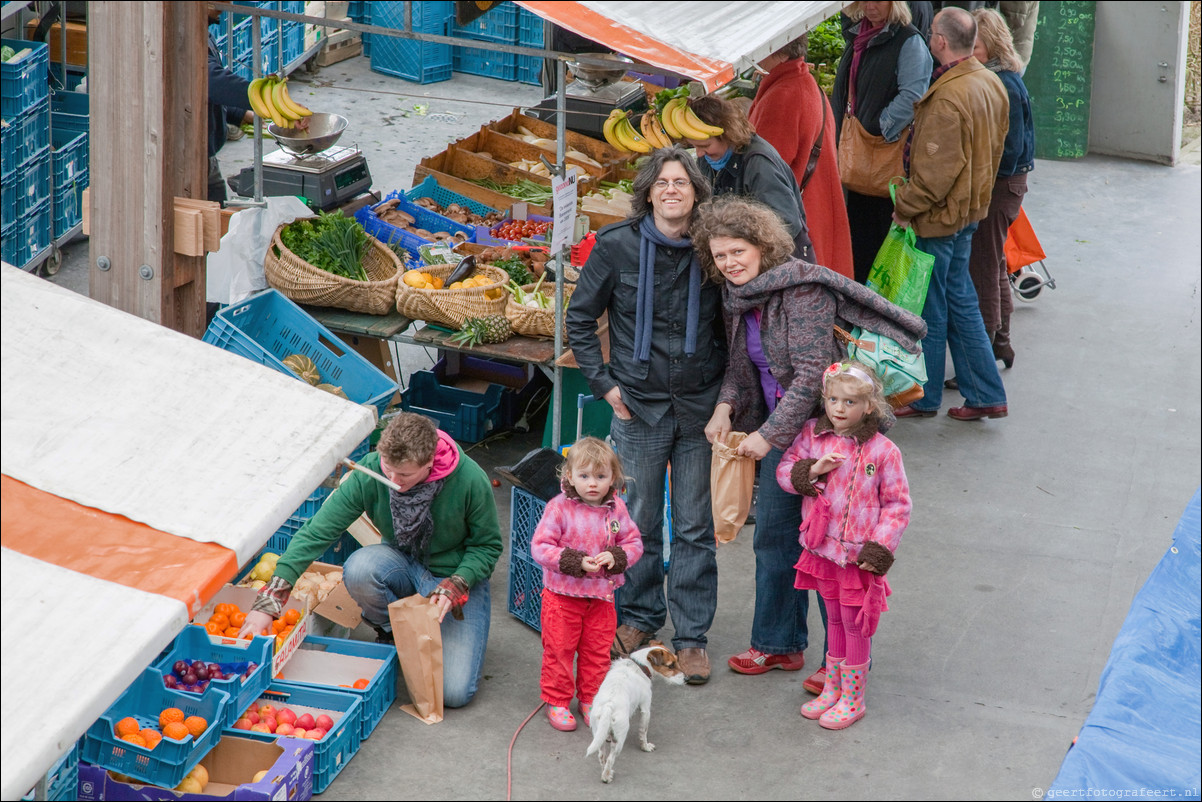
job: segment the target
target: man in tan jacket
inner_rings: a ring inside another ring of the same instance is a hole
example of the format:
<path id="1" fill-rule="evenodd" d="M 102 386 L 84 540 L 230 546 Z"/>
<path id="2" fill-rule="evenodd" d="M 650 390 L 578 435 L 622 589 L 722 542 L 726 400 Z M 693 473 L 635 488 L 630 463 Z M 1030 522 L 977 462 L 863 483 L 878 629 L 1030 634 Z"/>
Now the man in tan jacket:
<path id="1" fill-rule="evenodd" d="M 976 35 L 975 18 L 961 9 L 949 6 L 936 15 L 931 27 L 930 50 L 940 65 L 927 92 L 915 105 L 914 127 L 907 151 L 909 181 L 897 190 L 894 220 L 903 227 L 913 227 L 921 250 L 936 257 L 923 314 L 929 332 L 922 342 L 928 378 L 923 399 L 895 411 L 898 417 L 933 417 L 941 407 L 945 368 L 945 350 L 950 348 L 956 379 L 966 405 L 948 409 L 949 416 L 960 421 L 1007 416 L 1006 394 L 984 326 L 968 267 L 972 237 L 978 223 L 986 215 L 1007 132 L 1009 101 L 1002 82 L 972 56 Z"/>

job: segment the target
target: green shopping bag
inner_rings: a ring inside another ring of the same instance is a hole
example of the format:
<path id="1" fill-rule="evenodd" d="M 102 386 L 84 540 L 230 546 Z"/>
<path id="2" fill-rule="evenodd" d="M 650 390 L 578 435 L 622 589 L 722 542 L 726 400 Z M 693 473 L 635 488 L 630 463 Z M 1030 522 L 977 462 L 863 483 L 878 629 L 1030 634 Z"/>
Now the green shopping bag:
<path id="1" fill-rule="evenodd" d="M 934 263 L 934 256 L 919 250 L 916 243 L 916 235 L 912 227 L 904 228 L 893 223 L 874 261 L 865 285 L 896 305 L 921 316 Z M 891 197 L 895 196 L 895 186 L 890 184 Z"/>

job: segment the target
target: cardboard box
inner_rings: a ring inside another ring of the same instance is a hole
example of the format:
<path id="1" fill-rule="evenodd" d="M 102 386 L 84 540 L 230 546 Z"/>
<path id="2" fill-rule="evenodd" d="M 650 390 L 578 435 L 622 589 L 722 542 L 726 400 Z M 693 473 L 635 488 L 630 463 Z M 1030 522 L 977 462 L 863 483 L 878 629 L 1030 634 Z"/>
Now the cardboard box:
<path id="1" fill-rule="evenodd" d="M 309 611 L 303 601 L 292 597 L 283 610 L 296 609 L 302 616 L 294 627 L 288 638 L 275 653 L 273 658 L 272 675 L 278 674 L 309 631 L 310 621 Z M 258 593 L 254 588 L 226 585 L 195 617 L 192 621 L 203 623 L 210 618 L 217 604 L 222 603 L 234 603 L 244 612 L 249 612 L 252 608 Z M 210 639 L 215 643 L 235 645 L 240 642 L 236 639 L 210 635 Z"/>
<path id="2" fill-rule="evenodd" d="M 361 608 L 350 595 L 342 581 L 338 584 L 320 604 L 313 608 L 312 612 L 338 625 L 352 629 L 358 626 L 362 619 Z M 314 561 L 307 570 L 315 571 L 325 575 L 335 571 L 342 572 L 342 567 Z"/>
<path id="3" fill-rule="evenodd" d="M 87 27 L 84 23 L 68 21 L 66 25 L 66 45 L 68 66 L 88 67 Z M 61 64 L 63 48 L 62 22 L 54 22 L 45 40 L 49 49 L 49 60 Z M 32 39 L 40 20 L 35 17 L 26 23 L 25 35 L 26 39 Z"/>
<path id="4" fill-rule="evenodd" d="M 209 782 L 202 794 L 179 793 L 173 790 L 134 782 L 124 782 L 103 768 L 84 763 L 80 763 L 77 800 L 108 800 L 116 802 L 150 802 L 156 800 L 231 800 L 243 801 L 284 799 L 289 800 L 310 800 L 313 792 L 314 742 L 302 739 L 282 738 L 270 743 L 226 735 L 200 763 L 209 772 Z M 269 773 L 257 783 L 252 782 L 254 775 L 266 768 Z"/>

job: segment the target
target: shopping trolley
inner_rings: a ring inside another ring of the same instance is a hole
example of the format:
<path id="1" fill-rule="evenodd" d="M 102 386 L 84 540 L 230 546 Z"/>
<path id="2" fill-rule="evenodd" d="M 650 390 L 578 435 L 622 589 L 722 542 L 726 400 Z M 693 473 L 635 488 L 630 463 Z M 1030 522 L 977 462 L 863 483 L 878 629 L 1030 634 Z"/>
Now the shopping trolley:
<path id="1" fill-rule="evenodd" d="M 1055 281 L 1050 275 L 1044 262 L 1047 257 L 1036 235 L 1024 210 L 1020 207 L 1017 217 L 1009 228 L 1004 250 L 1012 292 L 1022 301 L 1031 302 L 1036 299 L 1044 287 L 1055 288 Z"/>

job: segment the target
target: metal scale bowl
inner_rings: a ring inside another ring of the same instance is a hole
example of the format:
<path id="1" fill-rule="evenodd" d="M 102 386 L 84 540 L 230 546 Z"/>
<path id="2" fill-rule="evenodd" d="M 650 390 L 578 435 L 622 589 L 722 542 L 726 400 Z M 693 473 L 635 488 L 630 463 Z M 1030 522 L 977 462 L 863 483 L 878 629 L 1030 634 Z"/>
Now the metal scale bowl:
<path id="1" fill-rule="evenodd" d="M 342 206 L 370 188 L 371 178 L 365 158 L 357 147 L 334 147 L 348 125 L 348 120 L 340 115 L 329 113 L 315 113 L 310 116 L 307 128 L 284 128 L 272 123 L 267 129 L 279 145 L 278 150 L 263 157 L 263 195 L 268 196 L 301 196 L 308 199 L 310 207 L 324 211 Z M 249 197 L 253 195 L 253 168 L 244 168 L 230 183 L 239 194 Z"/>
<path id="2" fill-rule="evenodd" d="M 566 62 L 573 75 L 573 80 L 565 86 L 565 99 L 567 111 L 566 128 L 597 138 L 602 138 L 602 129 L 605 119 L 613 108 L 639 110 L 645 107 L 645 95 L 642 85 L 636 81 L 622 81 L 626 73 L 635 63 L 627 57 L 611 53 L 579 53 L 575 60 Z M 551 96 L 540 103 L 535 110 L 540 119 L 553 119 L 557 106 L 557 97 Z"/>

